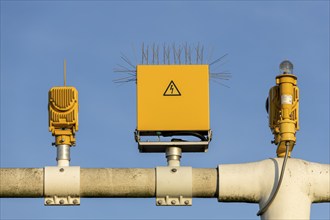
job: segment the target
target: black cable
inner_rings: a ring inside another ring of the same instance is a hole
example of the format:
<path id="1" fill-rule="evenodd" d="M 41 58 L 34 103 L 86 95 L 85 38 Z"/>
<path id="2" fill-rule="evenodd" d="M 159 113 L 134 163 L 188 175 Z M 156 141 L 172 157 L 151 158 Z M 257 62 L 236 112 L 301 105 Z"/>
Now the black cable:
<path id="1" fill-rule="evenodd" d="M 279 182 L 278 181 L 277 187 L 272 197 L 263 208 L 262 208 L 258 211 L 257 216 L 259 216 L 265 213 L 268 209 L 272 203 L 276 196 L 278 192 L 282 182 L 285 171 L 286 164 L 288 157 L 289 148 L 290 142 L 288 141 L 284 144 L 286 144 L 286 151 L 282 166 Z M 280 143 L 279 144 L 280 146 Z"/>
<path id="2" fill-rule="evenodd" d="M 176 135 L 178 136 L 183 135 L 181 136 L 189 135 L 194 136 L 200 139 L 202 140 L 200 141 L 207 141 L 207 139 L 202 134 L 195 132 L 178 131 L 177 131 L 175 132 L 162 132 L 162 136 L 167 137 Z"/>

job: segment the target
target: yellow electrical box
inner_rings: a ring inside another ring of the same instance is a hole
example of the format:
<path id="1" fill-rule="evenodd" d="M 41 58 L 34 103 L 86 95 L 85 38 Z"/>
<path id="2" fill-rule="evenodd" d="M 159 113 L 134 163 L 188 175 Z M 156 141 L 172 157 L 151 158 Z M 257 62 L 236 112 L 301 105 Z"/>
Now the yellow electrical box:
<path id="1" fill-rule="evenodd" d="M 204 131 L 206 132 L 210 130 L 209 103 L 209 65 L 137 65 L 137 131 L 141 132 L 174 131 Z"/>
<path id="2" fill-rule="evenodd" d="M 69 87 L 65 86 L 63 87 L 54 87 L 50 89 L 49 94 L 49 103 L 48 107 L 49 111 L 49 129 L 56 138 L 56 145 L 61 144 L 75 145 L 75 139 L 74 135 L 77 130 L 78 132 L 78 91 L 73 87 Z"/>

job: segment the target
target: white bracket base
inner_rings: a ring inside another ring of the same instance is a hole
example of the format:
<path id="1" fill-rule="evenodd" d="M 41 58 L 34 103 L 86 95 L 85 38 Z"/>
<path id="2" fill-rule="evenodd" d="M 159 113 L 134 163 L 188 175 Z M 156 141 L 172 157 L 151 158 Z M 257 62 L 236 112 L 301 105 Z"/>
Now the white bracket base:
<path id="1" fill-rule="evenodd" d="M 53 167 L 44 167 L 44 192 L 45 196 L 44 201 L 44 205 L 49 206 L 61 206 L 76 205 L 80 205 L 80 167 L 76 166 L 72 167 L 64 166 L 63 167 L 59 166 Z"/>
<path id="2" fill-rule="evenodd" d="M 166 166 L 168 167 L 156 167 L 156 206 L 192 206 L 192 167 Z"/>

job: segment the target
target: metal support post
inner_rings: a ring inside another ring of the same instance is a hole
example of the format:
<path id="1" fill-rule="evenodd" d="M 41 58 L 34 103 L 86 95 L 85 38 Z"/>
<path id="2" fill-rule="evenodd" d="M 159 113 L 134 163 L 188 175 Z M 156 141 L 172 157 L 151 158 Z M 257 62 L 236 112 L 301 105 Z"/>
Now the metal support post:
<path id="1" fill-rule="evenodd" d="M 175 146 L 171 146 L 166 148 L 166 154 L 167 162 L 168 166 L 156 168 L 156 206 L 192 206 L 192 167 L 180 167 L 180 161 L 182 154 L 182 148 Z"/>
<path id="2" fill-rule="evenodd" d="M 66 144 L 61 144 L 56 146 L 57 150 L 57 156 L 56 158 L 57 162 L 57 166 L 45 167 L 44 170 L 44 204 L 47 206 L 59 206 L 76 205 L 80 205 L 80 166 L 70 167 L 70 145 Z"/>
<path id="3" fill-rule="evenodd" d="M 70 160 L 71 160 L 70 155 L 70 145 L 58 145 L 56 146 L 57 150 L 57 159 L 56 157 L 57 162 L 57 166 L 69 166 Z"/>
<path id="4" fill-rule="evenodd" d="M 167 148 L 166 149 L 166 155 L 168 166 L 180 166 L 180 158 L 181 160 L 182 151 L 180 147 L 169 147 Z"/>

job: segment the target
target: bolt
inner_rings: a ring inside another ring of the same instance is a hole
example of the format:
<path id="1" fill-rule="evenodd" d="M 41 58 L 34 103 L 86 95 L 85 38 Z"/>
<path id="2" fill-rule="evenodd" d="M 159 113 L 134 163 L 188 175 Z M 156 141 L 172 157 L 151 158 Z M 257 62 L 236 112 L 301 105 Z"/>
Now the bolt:
<path id="1" fill-rule="evenodd" d="M 176 203 L 175 199 L 174 201 L 173 199 L 171 202 L 172 205 L 175 205 Z"/>
<path id="2" fill-rule="evenodd" d="M 60 168 L 59 172 L 60 170 L 60 172 L 64 172 L 64 168 Z"/>
<path id="3" fill-rule="evenodd" d="M 162 205 L 163 201 L 162 200 L 158 200 L 157 203 L 158 205 Z"/>
<path id="4" fill-rule="evenodd" d="M 49 199 L 47 200 L 46 201 L 47 206 L 48 205 L 52 203 L 53 202 Z"/>
<path id="5" fill-rule="evenodd" d="M 62 137 L 61 142 L 64 142 L 66 140 L 63 138 Z"/>
<path id="6" fill-rule="evenodd" d="M 189 200 L 185 200 L 184 204 L 185 203 L 187 206 L 189 204 Z"/>
<path id="7" fill-rule="evenodd" d="M 78 200 L 76 199 L 74 199 L 73 202 L 73 204 L 78 204 Z"/>
<path id="8" fill-rule="evenodd" d="M 178 169 L 174 168 L 170 170 L 173 172 L 177 172 L 177 170 Z"/>
<path id="9" fill-rule="evenodd" d="M 62 205 L 64 204 L 64 200 L 62 199 L 58 202 Z"/>

